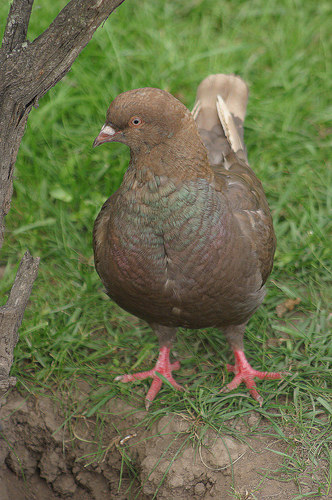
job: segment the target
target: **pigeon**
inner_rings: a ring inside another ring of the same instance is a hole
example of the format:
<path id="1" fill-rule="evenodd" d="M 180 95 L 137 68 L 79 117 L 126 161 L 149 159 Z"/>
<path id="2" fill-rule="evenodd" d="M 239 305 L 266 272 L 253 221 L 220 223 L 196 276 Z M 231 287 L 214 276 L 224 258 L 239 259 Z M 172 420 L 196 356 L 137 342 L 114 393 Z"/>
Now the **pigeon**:
<path id="1" fill-rule="evenodd" d="M 120 142 L 130 147 L 130 162 L 119 188 L 104 204 L 94 224 L 93 239 L 95 266 L 109 297 L 128 312 L 146 321 L 159 339 L 159 357 L 153 369 L 143 372 L 120 375 L 115 380 L 127 382 L 152 378 L 152 383 L 145 400 L 147 410 L 158 393 L 165 377 L 176 390 L 184 389 L 174 380 L 172 372 L 180 368 L 180 362 L 171 362 L 170 354 L 178 328 L 198 329 L 212 327 L 223 333 L 234 353 L 235 363 L 226 368 L 236 376 L 221 390 L 228 393 L 244 382 L 252 396 L 261 406 L 263 399 L 257 389 L 255 379 L 281 379 L 284 372 L 263 372 L 253 369 L 245 357 L 243 337 L 249 319 L 262 303 L 265 293 L 265 283 L 272 269 L 276 242 L 271 215 L 261 183 L 249 166 L 243 136 L 243 125 L 248 99 L 248 87 L 240 77 L 235 75 L 215 74 L 204 79 L 198 87 L 195 106 L 191 112 L 176 98 L 164 90 L 149 87 L 130 90 L 120 94 L 112 101 L 107 111 L 106 120 L 94 142 L 95 147 L 107 142 Z"/>

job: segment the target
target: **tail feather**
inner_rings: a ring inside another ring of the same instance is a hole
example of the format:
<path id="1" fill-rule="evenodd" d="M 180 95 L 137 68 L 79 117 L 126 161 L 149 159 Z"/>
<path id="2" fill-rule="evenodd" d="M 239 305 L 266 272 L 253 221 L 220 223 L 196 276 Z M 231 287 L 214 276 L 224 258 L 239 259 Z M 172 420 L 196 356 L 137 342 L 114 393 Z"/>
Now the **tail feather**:
<path id="1" fill-rule="evenodd" d="M 225 135 L 232 149 L 235 153 L 240 150 L 244 150 L 245 149 L 243 138 L 241 139 L 237 128 L 234 120 L 225 102 L 219 94 L 217 96 L 216 104 L 218 116 L 223 129 Z"/>
<path id="2" fill-rule="evenodd" d="M 209 157 L 212 164 L 219 164 L 228 153 L 233 152 L 246 159 L 246 150 L 243 137 L 243 126 L 248 98 L 248 88 L 245 82 L 239 77 L 235 75 L 215 74 L 217 75 L 211 75 L 204 79 L 198 87 L 196 101 L 193 111 L 193 115 L 196 121 L 200 133 L 209 153 Z"/>

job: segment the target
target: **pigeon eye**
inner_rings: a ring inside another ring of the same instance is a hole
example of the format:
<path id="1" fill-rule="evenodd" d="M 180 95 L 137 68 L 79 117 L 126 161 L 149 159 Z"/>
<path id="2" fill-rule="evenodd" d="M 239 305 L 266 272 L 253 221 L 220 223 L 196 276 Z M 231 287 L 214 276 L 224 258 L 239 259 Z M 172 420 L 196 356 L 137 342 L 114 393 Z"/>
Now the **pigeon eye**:
<path id="1" fill-rule="evenodd" d="M 143 122 L 140 117 L 136 116 L 135 116 L 131 118 L 129 124 L 135 127 L 139 127 Z"/>

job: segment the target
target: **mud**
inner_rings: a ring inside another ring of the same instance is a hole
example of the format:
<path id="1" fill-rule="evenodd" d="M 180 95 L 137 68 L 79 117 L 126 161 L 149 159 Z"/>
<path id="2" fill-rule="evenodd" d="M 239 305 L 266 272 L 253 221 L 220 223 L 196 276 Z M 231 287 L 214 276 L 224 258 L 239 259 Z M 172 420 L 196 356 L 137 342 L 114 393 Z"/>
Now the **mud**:
<path id="1" fill-rule="evenodd" d="M 259 421 L 259 417 L 253 412 L 246 421 L 236 422 L 234 429 L 247 436 L 245 442 L 209 429 L 202 434 L 203 428 L 198 426 L 196 438 L 192 420 L 188 416 L 171 414 L 162 418 L 148 430 L 141 424 L 145 413 L 130 406 L 118 399 L 109 401 L 105 406 L 103 426 L 97 421 L 77 411 L 75 417 L 68 418 L 65 405 L 62 409 L 50 397 L 42 396 L 23 397 L 14 389 L 6 398 L 1 409 L 0 458 L 0 500 L 36 500 L 71 499 L 76 500 L 137 499 L 142 500 L 156 498 L 162 500 L 220 499 L 227 500 L 233 499 L 286 500 L 301 498 L 315 490 L 315 474 L 320 474 L 321 464 L 309 474 L 304 473 L 298 477 L 298 483 L 287 481 L 282 472 L 283 453 L 288 452 L 285 443 L 268 436 L 267 423 Z M 249 430 L 256 428 L 258 423 L 262 433 L 255 437 Z M 323 496 L 310 496 L 310 498 L 328 498 Z"/>

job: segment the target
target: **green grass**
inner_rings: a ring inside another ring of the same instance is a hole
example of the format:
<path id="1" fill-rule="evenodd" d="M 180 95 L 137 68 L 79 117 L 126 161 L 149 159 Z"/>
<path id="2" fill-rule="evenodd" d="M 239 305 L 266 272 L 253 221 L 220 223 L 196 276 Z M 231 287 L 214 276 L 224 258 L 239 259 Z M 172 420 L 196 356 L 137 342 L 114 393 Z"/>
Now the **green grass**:
<path id="1" fill-rule="evenodd" d="M 332 172 L 328 160 L 331 126 L 330 83 L 331 79 L 330 2 L 309 0 L 232 1 L 196 0 L 170 2 L 145 0 L 139 4 L 127 0 L 101 28 L 74 64 L 69 74 L 41 100 L 39 110 L 32 110 L 18 156 L 11 213 L 6 218 L 6 239 L 0 262 L 6 269 L 1 285 L 4 301 L 13 281 L 19 260 L 26 249 L 41 257 L 40 271 L 21 328 L 12 371 L 21 386 L 33 394 L 55 386 L 66 391 L 82 378 L 89 380 L 93 387 L 107 386 L 107 390 L 91 392 L 86 415 L 101 415 L 106 401 L 116 396 L 143 403 L 142 393 L 113 381 L 114 376 L 132 369 L 145 370 L 154 363 L 157 353 L 157 340 L 142 322 L 125 313 L 105 296 L 93 266 L 91 236 L 93 222 L 104 200 L 119 186 L 129 158 L 129 151 L 120 144 L 93 150 L 91 145 L 103 122 L 108 103 L 120 92 L 143 86 L 159 86 L 176 95 L 189 107 L 193 106 L 197 84 L 210 72 L 239 73 L 250 85 L 250 98 L 245 127 L 245 136 L 250 163 L 262 181 L 272 210 L 278 241 L 278 248 L 265 302 L 249 323 L 246 339 L 246 353 L 253 366 L 261 369 L 290 370 L 293 375 L 279 384 L 269 381 L 258 383 L 265 402 L 262 409 L 241 390 L 228 395 L 217 394 L 221 385 L 230 378 L 224 367 L 232 353 L 216 330 L 180 331 L 175 349 L 181 362 L 181 369 L 175 377 L 189 389 L 186 394 L 178 394 L 165 385 L 142 424 L 148 425 L 169 412 L 188 414 L 200 428 L 224 429 L 230 416 L 240 418 L 254 409 L 270 421 L 277 436 L 294 445 L 293 452 L 299 461 L 309 458 L 314 463 L 322 456 L 327 457 L 331 414 L 331 315 L 329 311 L 331 280 L 330 265 L 331 253 L 327 238 L 331 229 Z M 44 29 L 66 2 L 35 1 L 29 32 L 31 40 Z M 301 298 L 294 314 L 279 319 L 274 308 L 286 298 Z M 8 8 L 7 1 L 0 9 L 2 31 Z M 297 472 L 285 458 L 285 467 L 294 478 Z M 294 448 L 298 439 L 303 443 L 302 455 Z M 327 491 L 328 480 L 316 489 Z M 293 428 L 291 440 L 284 428 Z"/>

